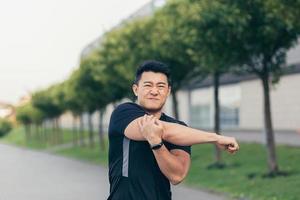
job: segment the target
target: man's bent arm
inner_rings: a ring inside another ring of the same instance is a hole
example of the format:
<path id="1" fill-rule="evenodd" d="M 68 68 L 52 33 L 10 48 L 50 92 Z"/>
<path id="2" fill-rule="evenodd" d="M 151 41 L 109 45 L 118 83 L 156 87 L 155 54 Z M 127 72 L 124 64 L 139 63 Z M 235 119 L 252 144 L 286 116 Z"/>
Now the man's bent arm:
<path id="1" fill-rule="evenodd" d="M 159 167 L 161 171 L 169 180 L 173 185 L 179 184 L 183 180 L 187 174 L 190 164 L 190 155 L 186 152 L 182 150 L 178 149 L 174 149 L 170 151 L 163 145 L 160 149 L 152 150 Z M 139 126 L 137 122 L 143 118 L 138 118 L 129 124 L 125 130 L 125 134 L 129 139 L 136 140 L 146 140 L 141 132 L 149 130 L 149 127 L 145 129 L 141 130 L 140 124 Z M 151 134 L 156 137 L 148 137 L 149 144 L 156 144 L 161 142 L 162 138 L 157 136 L 159 134 Z M 157 129 L 155 130 L 163 132 L 162 126 L 160 130 Z"/>
<path id="2" fill-rule="evenodd" d="M 180 183 L 186 176 L 188 172 L 190 165 L 190 155 L 186 152 L 182 150 L 178 149 L 174 149 L 170 151 L 163 145 L 162 147 L 156 150 L 153 150 L 153 153 L 160 169 L 162 173 L 166 176 L 173 185 L 176 185 Z"/>

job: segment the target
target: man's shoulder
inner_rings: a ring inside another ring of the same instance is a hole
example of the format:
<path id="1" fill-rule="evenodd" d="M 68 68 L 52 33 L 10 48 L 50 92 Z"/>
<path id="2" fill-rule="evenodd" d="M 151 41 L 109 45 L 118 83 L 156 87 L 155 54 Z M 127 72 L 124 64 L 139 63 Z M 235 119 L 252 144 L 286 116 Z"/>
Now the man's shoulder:
<path id="1" fill-rule="evenodd" d="M 146 113 L 144 109 L 139 105 L 135 103 L 131 102 L 124 102 L 126 103 L 122 103 L 116 107 L 113 111 L 111 115 L 111 119 L 117 119 L 124 118 L 137 115 L 144 115 Z"/>
<path id="2" fill-rule="evenodd" d="M 186 126 L 188 125 L 184 122 L 176 119 L 172 117 L 167 115 L 164 113 L 163 114 L 163 121 L 174 123 L 176 123 Z"/>
<path id="3" fill-rule="evenodd" d="M 137 109 L 142 110 L 143 108 L 137 104 L 132 102 L 124 102 L 126 103 L 122 103 L 117 106 L 114 110 L 114 112 L 116 111 L 120 111 L 128 109 Z"/>
<path id="4" fill-rule="evenodd" d="M 123 135 L 124 133 L 125 128 L 127 127 L 129 123 L 135 119 L 144 115 L 145 113 L 142 108 L 138 105 L 134 103 L 130 102 L 126 102 L 119 105 L 115 108 L 111 115 L 109 125 L 109 134 L 112 135 L 120 134 Z"/>
<path id="5" fill-rule="evenodd" d="M 116 109 L 126 107 L 139 106 L 135 103 L 131 102 L 126 102 L 119 104 L 116 108 Z"/>

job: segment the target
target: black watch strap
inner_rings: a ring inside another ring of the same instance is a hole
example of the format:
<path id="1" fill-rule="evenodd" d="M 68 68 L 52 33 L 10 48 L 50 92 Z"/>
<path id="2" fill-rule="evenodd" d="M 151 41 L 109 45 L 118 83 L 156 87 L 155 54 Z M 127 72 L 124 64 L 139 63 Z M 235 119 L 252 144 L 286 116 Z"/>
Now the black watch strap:
<path id="1" fill-rule="evenodd" d="M 161 142 L 157 144 L 151 145 L 150 146 L 152 150 L 156 150 L 162 147 L 163 145 L 163 141 L 161 141 Z"/>

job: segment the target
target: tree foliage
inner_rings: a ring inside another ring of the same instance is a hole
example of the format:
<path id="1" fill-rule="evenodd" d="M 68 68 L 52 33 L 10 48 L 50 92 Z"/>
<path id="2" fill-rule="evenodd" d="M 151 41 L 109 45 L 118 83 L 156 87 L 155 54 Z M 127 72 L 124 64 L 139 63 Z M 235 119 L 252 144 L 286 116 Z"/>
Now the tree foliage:
<path id="1" fill-rule="evenodd" d="M 12 128 L 12 124 L 7 120 L 5 119 L 1 119 L 0 117 L 0 138 L 4 136 L 9 133 Z"/>

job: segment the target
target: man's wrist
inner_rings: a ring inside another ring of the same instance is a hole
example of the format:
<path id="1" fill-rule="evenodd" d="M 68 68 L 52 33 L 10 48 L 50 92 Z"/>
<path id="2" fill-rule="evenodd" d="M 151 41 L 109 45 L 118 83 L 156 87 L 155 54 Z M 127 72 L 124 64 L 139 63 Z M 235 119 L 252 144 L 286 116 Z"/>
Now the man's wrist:
<path id="1" fill-rule="evenodd" d="M 219 141 L 221 137 L 221 136 L 216 133 L 213 133 L 212 136 L 212 143 L 213 143 L 217 144 Z"/>
<path id="2" fill-rule="evenodd" d="M 162 139 L 158 137 L 156 138 L 151 138 L 147 139 L 147 140 L 151 147 L 152 146 L 158 144 L 162 142 Z"/>

